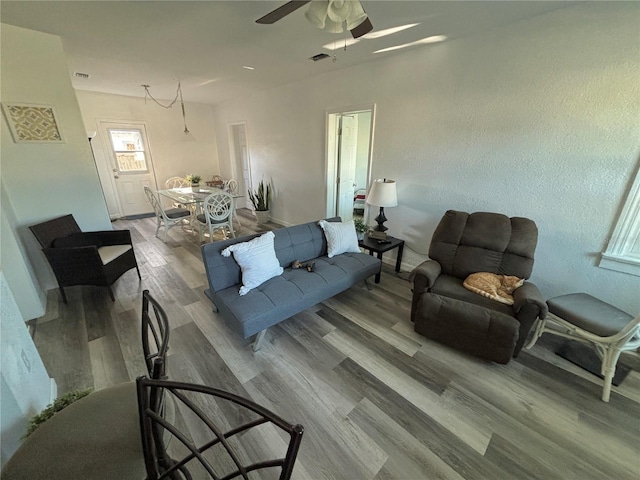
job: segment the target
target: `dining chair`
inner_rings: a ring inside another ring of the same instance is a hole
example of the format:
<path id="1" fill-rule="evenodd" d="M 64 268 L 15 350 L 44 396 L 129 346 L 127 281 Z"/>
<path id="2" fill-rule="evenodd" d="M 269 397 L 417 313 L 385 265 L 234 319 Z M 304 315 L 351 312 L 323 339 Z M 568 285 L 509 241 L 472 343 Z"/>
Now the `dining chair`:
<path id="1" fill-rule="evenodd" d="M 139 278 L 141 278 L 129 230 L 117 230 L 82 232 L 72 215 L 70 214 L 28 227 L 42 246 L 42 250 L 50 265 L 58 283 L 63 302 L 68 303 L 64 288 L 79 285 L 107 286 L 111 300 L 116 301 L 111 286 L 129 269 L 135 268 Z"/>
<path id="2" fill-rule="evenodd" d="M 226 190 L 234 196 L 238 195 L 239 191 L 239 185 L 238 181 L 234 179 L 227 180 L 227 186 Z M 240 227 L 242 227 L 239 216 L 238 217 L 236 206 L 236 198 L 234 197 L 234 201 L 232 211 L 232 218 L 237 222 Z"/>
<path id="3" fill-rule="evenodd" d="M 141 480 L 145 478 L 145 462 L 143 454 L 136 382 L 130 381 L 114 385 L 91 393 L 60 410 L 24 439 L 22 444 L 5 465 L 0 474 L 1 480 L 61 480 L 80 479 L 103 480 Z M 142 296 L 142 345 L 148 374 L 151 379 L 164 379 L 169 337 L 169 322 L 164 309 L 146 289 Z M 157 410 L 167 422 L 174 423 L 177 417 L 173 397 L 155 396 Z M 163 432 L 163 445 L 172 445 L 174 441 L 170 432 Z"/>
<path id="4" fill-rule="evenodd" d="M 186 178 L 175 176 L 176 177 L 171 177 L 165 181 L 165 189 L 183 188 L 190 187 L 190 182 Z M 171 204 L 173 208 L 185 208 L 189 209 L 189 207 L 181 203 L 178 202 L 174 202 Z"/>
<path id="5" fill-rule="evenodd" d="M 255 478 L 251 472 L 271 474 L 267 477 L 287 480 L 291 477 L 304 431 L 303 425 L 291 424 L 272 412 L 250 400 L 234 394 L 204 385 L 147 378 L 143 376 L 136 379 L 142 446 L 148 480 L 170 479 L 175 480 L 198 478 L 228 479 L 239 478 L 246 479 Z M 162 414 L 160 401 L 171 398 L 180 414 L 180 421 L 172 421 Z M 270 441 L 271 431 L 278 437 L 281 432 L 287 443 Z M 167 432 L 171 437 L 171 445 L 166 444 Z"/>
<path id="6" fill-rule="evenodd" d="M 238 194 L 238 191 L 239 185 L 236 179 L 230 179 L 226 182 L 227 190 L 228 192 L 232 194 Z"/>
<path id="7" fill-rule="evenodd" d="M 171 177 L 165 181 L 165 186 L 167 189 L 174 188 L 178 188 L 189 187 L 190 183 L 186 180 L 186 178 L 175 176 L 176 177 Z"/>
<path id="8" fill-rule="evenodd" d="M 163 242 L 166 242 L 166 236 L 169 229 L 176 225 L 181 225 L 185 219 L 191 216 L 191 211 L 185 208 L 176 208 L 164 209 L 162 206 L 156 193 L 151 190 L 147 185 L 144 189 L 146 195 L 154 210 L 157 220 L 156 236 L 157 238 L 160 227 L 164 226 Z"/>
<path id="9" fill-rule="evenodd" d="M 166 372 L 166 358 L 169 346 L 170 331 L 167 314 L 161 305 L 154 299 L 149 290 L 144 290 L 142 297 L 142 311 L 141 315 L 142 337 L 142 344 L 143 352 L 148 374 L 150 378 L 164 378 Z M 156 358 L 161 358 L 165 360 L 157 365 L 153 365 Z M 162 370 L 155 371 L 154 367 L 162 366 Z"/>
<path id="10" fill-rule="evenodd" d="M 231 235 L 235 239 L 235 234 L 232 223 L 232 215 L 234 202 L 233 195 L 221 190 L 213 193 L 206 197 L 202 206 L 202 212 L 195 217 L 198 223 L 201 243 L 203 240 L 203 233 L 208 230 L 211 242 L 213 239 L 213 232 L 217 229 L 222 229 L 227 239 L 226 231 L 227 227 Z"/>

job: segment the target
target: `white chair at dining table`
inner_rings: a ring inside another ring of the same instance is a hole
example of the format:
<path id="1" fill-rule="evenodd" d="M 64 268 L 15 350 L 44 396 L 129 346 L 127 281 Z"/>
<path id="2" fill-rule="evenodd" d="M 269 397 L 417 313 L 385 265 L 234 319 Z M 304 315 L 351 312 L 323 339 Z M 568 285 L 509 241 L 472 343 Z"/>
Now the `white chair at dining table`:
<path id="1" fill-rule="evenodd" d="M 205 231 L 209 232 L 210 241 L 213 241 L 213 234 L 215 230 L 222 229 L 227 239 L 226 229 L 228 229 L 232 237 L 236 238 L 232 222 L 232 218 L 234 203 L 233 195 L 223 190 L 209 194 L 205 199 L 202 205 L 202 213 L 196 215 L 197 224 L 199 231 L 200 241 L 202 242 Z"/>

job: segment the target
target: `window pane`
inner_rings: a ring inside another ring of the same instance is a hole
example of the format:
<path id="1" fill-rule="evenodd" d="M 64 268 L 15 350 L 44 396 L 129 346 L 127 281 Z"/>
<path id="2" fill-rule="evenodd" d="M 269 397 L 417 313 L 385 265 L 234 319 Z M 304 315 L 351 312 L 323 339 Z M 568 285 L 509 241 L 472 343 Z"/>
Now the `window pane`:
<path id="1" fill-rule="evenodd" d="M 117 152 L 116 155 L 118 163 L 118 168 L 120 172 L 134 172 L 147 171 L 147 167 L 144 152 L 133 152 L 129 153 L 121 152 Z"/>
<path id="2" fill-rule="evenodd" d="M 144 151 L 144 144 L 142 140 L 141 130 L 109 130 L 114 151 Z"/>

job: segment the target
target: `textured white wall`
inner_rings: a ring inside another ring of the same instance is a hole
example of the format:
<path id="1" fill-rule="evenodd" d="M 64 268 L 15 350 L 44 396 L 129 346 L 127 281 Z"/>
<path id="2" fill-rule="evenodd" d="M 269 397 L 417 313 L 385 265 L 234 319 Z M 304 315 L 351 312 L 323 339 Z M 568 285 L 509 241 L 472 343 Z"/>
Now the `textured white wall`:
<path id="1" fill-rule="evenodd" d="M 24 322 L 2 270 L 0 270 L 0 304 L 2 305 L 0 327 L 0 377 L 1 381 L 0 394 L 1 415 L 0 424 L 0 459 L 2 466 L 17 449 L 26 430 L 28 419 L 46 407 L 56 396 L 55 380 L 50 379 Z"/>
<path id="2" fill-rule="evenodd" d="M 76 91 L 86 131 L 98 131 L 100 127 L 99 121 L 145 122 L 152 157 L 159 188 L 164 188 L 164 180 L 174 176 L 184 176 L 190 173 L 199 174 L 206 180 L 214 174 L 220 174 L 215 133 L 213 129 L 213 120 L 212 107 L 208 105 L 189 103 L 185 103 L 187 124 L 190 134 L 185 136 L 181 107 L 178 103 L 168 110 L 156 105 L 153 101 L 140 98 L 83 91 Z M 101 136 L 97 135 L 92 142 L 99 169 L 110 163 L 110 145 L 103 145 Z M 111 201 L 110 195 L 115 195 L 111 183 L 105 183 L 107 201 Z M 101 178 L 110 179 L 111 170 L 101 172 Z M 168 105 L 168 100 L 160 102 Z"/>
<path id="3" fill-rule="evenodd" d="M 5 274 L 7 283 L 11 285 L 12 293 L 23 319 L 27 320 L 36 318 L 44 315 L 46 306 L 46 294 L 40 287 L 35 272 L 32 267 L 23 244 L 16 234 L 18 223 L 2 180 L 0 190 L 0 264 Z"/>
<path id="4" fill-rule="evenodd" d="M 221 163 L 226 147 L 221 135 L 229 121 L 247 120 L 254 178 L 273 176 L 277 191 L 272 216 L 290 225 L 319 218 L 324 214 L 325 179 L 325 111 L 346 106 L 377 103 L 372 178 L 391 177 L 398 181 L 399 207 L 387 210 L 389 233 L 406 239 L 405 268 L 411 268 L 425 258 L 432 232 L 445 210 L 492 211 L 535 219 L 540 231 L 533 278 L 546 297 L 577 291 L 586 291 L 633 313 L 640 312 L 640 278 L 595 267 L 639 159 L 638 131 L 640 112 L 640 4 L 628 2 L 584 2 L 476 36 L 415 49 L 220 105 L 215 112 Z"/>

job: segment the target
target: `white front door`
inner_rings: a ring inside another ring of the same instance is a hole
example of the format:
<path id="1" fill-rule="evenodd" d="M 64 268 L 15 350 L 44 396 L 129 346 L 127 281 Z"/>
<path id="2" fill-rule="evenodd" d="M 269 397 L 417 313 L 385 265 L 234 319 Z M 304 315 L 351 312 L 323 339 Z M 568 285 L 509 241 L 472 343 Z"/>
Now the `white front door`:
<path id="1" fill-rule="evenodd" d="M 102 122 L 102 133 L 104 137 L 105 150 L 110 151 L 110 165 L 121 214 L 123 216 L 132 216 L 149 213 L 152 209 L 144 193 L 144 187 L 148 185 L 151 189 L 156 190 L 155 178 L 152 161 L 148 145 L 146 131 L 143 124 L 127 124 Z"/>
<path id="2" fill-rule="evenodd" d="M 356 115 L 343 115 L 340 119 L 338 150 L 338 172 L 337 213 L 344 222 L 353 219 L 353 206 L 355 190 L 357 134 L 358 130 L 358 120 Z"/>

